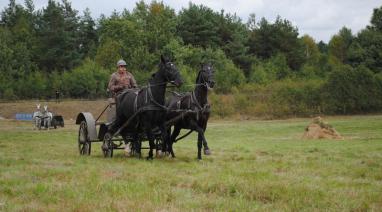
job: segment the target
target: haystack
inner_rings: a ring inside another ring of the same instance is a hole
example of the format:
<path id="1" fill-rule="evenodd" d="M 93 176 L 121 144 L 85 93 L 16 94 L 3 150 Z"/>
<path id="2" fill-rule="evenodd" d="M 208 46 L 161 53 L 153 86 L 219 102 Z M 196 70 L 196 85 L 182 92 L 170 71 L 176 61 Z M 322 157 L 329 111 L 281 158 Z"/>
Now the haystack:
<path id="1" fill-rule="evenodd" d="M 335 129 L 335 128 L 328 124 L 323 121 L 321 117 L 317 117 L 313 119 L 313 121 L 305 128 L 305 132 L 302 138 L 305 139 L 343 139 L 343 138 Z"/>

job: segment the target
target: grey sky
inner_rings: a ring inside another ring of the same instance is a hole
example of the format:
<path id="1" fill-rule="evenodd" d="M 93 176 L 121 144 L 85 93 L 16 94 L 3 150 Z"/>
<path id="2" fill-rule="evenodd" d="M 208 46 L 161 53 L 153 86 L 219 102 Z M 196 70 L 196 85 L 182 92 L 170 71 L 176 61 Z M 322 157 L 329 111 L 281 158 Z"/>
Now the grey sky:
<path id="1" fill-rule="evenodd" d="M 196 4 L 202 4 L 211 8 L 216 11 L 223 9 L 227 12 L 232 13 L 236 13 L 246 23 L 250 13 L 255 13 L 257 21 L 263 16 L 269 21 L 274 21 L 277 15 L 292 22 L 293 25 L 298 27 L 300 35 L 307 34 L 311 35 L 316 41 L 322 40 L 326 42 L 344 26 L 350 28 L 354 34 L 368 25 L 374 8 L 382 6 L 382 0 L 322 0 L 255 0 L 196 0 L 163 0 L 164 4 L 174 8 L 177 12 L 183 8 L 187 8 L 190 1 Z M 113 10 L 121 11 L 125 8 L 131 11 L 135 6 L 136 0 L 71 0 L 72 6 L 82 14 L 83 10 L 88 7 L 91 12 L 93 17 L 97 18 L 102 14 L 109 16 Z M 36 9 L 40 9 L 46 7 L 48 0 L 34 0 Z M 9 0 L 0 0 L 0 9 L 3 10 L 8 4 Z M 23 4 L 24 0 L 16 0 L 16 2 Z M 152 0 L 145 0 L 149 4 Z"/>

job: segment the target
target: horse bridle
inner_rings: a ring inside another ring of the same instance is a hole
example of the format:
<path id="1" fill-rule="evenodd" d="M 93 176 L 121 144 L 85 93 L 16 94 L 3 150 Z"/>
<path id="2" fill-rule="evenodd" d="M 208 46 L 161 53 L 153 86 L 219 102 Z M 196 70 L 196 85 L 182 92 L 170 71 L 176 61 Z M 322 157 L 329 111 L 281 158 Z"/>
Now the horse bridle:
<path id="1" fill-rule="evenodd" d="M 165 67 L 165 69 L 164 67 L 166 73 L 165 75 L 167 82 L 173 83 L 172 82 L 168 77 L 168 74 L 172 75 L 177 73 L 173 70 L 175 69 L 171 69 L 175 66 L 172 62 L 168 61 L 170 62 L 166 62 Z M 167 68 L 168 64 L 171 68 Z"/>
<path id="2" fill-rule="evenodd" d="M 207 88 L 211 87 L 207 84 L 209 84 L 208 79 L 213 76 L 213 74 L 211 70 L 211 68 L 212 67 L 208 66 L 208 70 L 207 70 L 203 68 L 200 72 L 199 77 L 203 78 L 202 79 L 203 83 L 202 83 L 196 85 L 201 85 L 206 87 Z M 206 81 L 205 76 L 201 73 L 207 73 L 207 79 Z"/>
<path id="3" fill-rule="evenodd" d="M 167 84 L 168 82 L 172 83 L 173 82 L 169 79 L 167 74 L 165 74 L 166 82 L 156 84 L 152 85 L 151 85 L 149 81 L 147 88 L 146 93 L 149 97 L 151 102 L 155 103 L 153 104 L 161 108 L 166 110 L 167 108 L 166 106 L 162 105 L 155 100 L 152 94 L 151 87 L 163 85 Z M 168 73 L 172 74 L 176 74 L 176 72 L 172 69 L 165 68 L 165 72 Z M 168 64 L 169 66 L 170 64 L 171 68 L 175 66 L 172 62 L 166 62 L 165 66 L 166 68 Z M 147 96 L 146 98 L 146 104 L 147 102 Z"/>

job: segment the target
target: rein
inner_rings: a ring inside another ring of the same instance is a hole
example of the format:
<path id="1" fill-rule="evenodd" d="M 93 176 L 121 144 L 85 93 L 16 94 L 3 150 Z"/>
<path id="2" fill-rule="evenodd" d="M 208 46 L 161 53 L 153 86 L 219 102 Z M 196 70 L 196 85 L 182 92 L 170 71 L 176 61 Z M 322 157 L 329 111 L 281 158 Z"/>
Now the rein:
<path id="1" fill-rule="evenodd" d="M 148 87 L 146 91 L 146 95 L 148 92 L 151 103 L 152 102 L 157 106 L 164 110 L 165 110 L 169 109 L 164 105 L 162 105 L 155 100 L 152 94 L 151 87 L 150 83 L 148 83 Z M 146 98 L 146 102 L 147 104 L 147 100 Z"/>
<path id="2" fill-rule="evenodd" d="M 198 86 L 206 86 L 207 88 L 207 82 L 203 83 L 197 83 L 193 84 L 181 85 L 185 87 Z"/>
<path id="3" fill-rule="evenodd" d="M 167 107 L 166 106 L 159 103 L 154 99 L 151 88 L 157 86 L 165 85 L 169 82 L 164 82 L 160 83 L 152 84 L 149 82 L 147 86 L 140 87 L 143 88 L 147 88 L 146 93 L 146 103 L 148 102 L 147 99 L 147 94 L 151 103 L 160 108 L 160 110 L 165 110 L 169 112 L 173 112 L 192 113 L 196 113 L 198 117 L 199 111 L 203 112 L 205 109 L 207 105 L 203 107 L 201 106 L 196 97 L 194 91 L 192 91 L 191 98 L 190 98 L 192 103 L 193 103 L 197 106 L 198 110 L 198 111 L 191 111 L 187 109 L 185 110 L 178 109 L 172 110 Z M 147 110 L 154 110 L 154 108 L 149 108 L 151 107 L 144 106 L 134 113 L 133 117 L 140 112 Z M 207 83 L 195 83 L 197 84 L 193 84 L 183 85 L 184 86 L 206 86 L 207 88 Z"/>

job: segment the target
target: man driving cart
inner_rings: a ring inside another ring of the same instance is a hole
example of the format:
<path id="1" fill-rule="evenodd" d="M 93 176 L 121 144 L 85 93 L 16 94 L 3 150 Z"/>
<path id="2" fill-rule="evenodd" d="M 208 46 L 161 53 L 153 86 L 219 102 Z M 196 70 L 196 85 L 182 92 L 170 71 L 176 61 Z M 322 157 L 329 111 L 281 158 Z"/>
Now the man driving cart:
<path id="1" fill-rule="evenodd" d="M 110 77 L 110 79 L 108 85 L 108 90 L 113 98 L 109 98 L 109 104 L 110 106 L 108 112 L 108 120 L 106 121 L 110 122 L 114 121 L 116 117 L 116 96 L 123 92 L 124 90 L 128 89 L 137 88 L 137 84 L 135 79 L 133 75 L 128 71 L 126 67 L 127 65 L 125 61 L 121 59 L 117 63 L 117 71 L 113 73 Z M 130 155 L 131 151 L 130 145 L 126 144 L 125 149 L 125 153 L 128 157 Z"/>
<path id="2" fill-rule="evenodd" d="M 108 89 L 111 93 L 113 97 L 115 97 L 124 90 L 126 89 L 135 88 L 137 87 L 137 84 L 134 78 L 134 77 L 126 68 L 127 65 L 125 61 L 121 59 L 117 63 L 117 71 L 112 74 L 110 78 L 110 80 L 108 84 Z"/>

